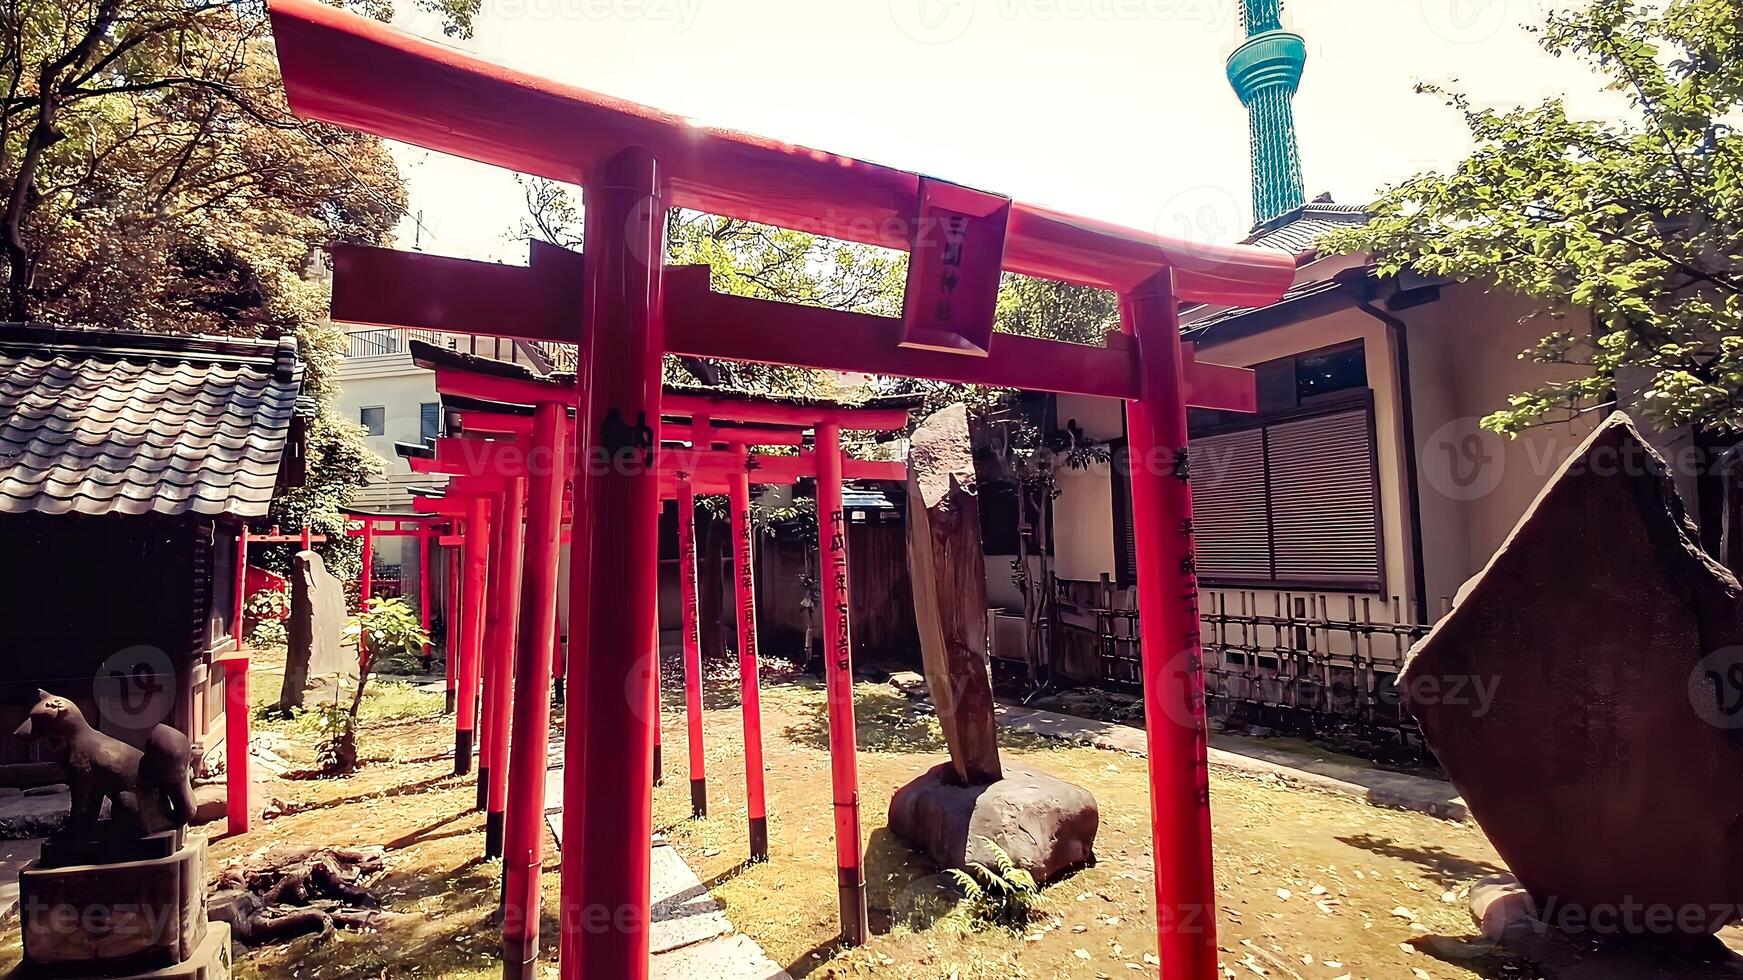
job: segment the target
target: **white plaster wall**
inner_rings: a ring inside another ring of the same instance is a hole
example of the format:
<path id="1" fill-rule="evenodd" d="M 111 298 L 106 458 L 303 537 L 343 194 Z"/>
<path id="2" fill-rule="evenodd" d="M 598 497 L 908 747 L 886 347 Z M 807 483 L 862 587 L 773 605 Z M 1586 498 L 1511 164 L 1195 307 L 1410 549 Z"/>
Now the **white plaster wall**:
<path id="1" fill-rule="evenodd" d="M 1415 421 L 1428 594 L 1433 601 L 1452 596 L 1464 581 L 1483 568 L 1560 465 L 1602 416 L 1596 413 L 1570 422 L 1553 421 L 1530 428 L 1512 440 L 1480 429 L 1480 419 L 1507 406 L 1507 398 L 1550 380 L 1576 377 L 1579 368 L 1537 364 L 1517 357 L 1547 328 L 1543 323 L 1521 324 L 1519 318 L 1539 306 L 1533 301 L 1471 283 L 1444 288 L 1440 302 L 1407 311 L 1413 389 L 1417 396 Z M 1563 321 L 1563 328 L 1581 332 L 1589 329 L 1582 318 Z"/>
<path id="2" fill-rule="evenodd" d="M 347 359 L 339 368 L 340 393 L 339 406 L 342 416 L 352 423 L 360 423 L 362 407 L 382 406 L 385 410 L 384 434 L 366 439 L 369 448 L 385 461 L 387 479 L 362 490 L 349 502 L 352 506 L 370 509 L 408 509 L 410 502 L 409 487 L 442 482 L 441 478 L 411 474 L 408 464 L 395 453 L 395 442 L 418 442 L 421 434 L 420 405 L 438 401 L 433 373 L 415 367 L 406 354 Z"/>

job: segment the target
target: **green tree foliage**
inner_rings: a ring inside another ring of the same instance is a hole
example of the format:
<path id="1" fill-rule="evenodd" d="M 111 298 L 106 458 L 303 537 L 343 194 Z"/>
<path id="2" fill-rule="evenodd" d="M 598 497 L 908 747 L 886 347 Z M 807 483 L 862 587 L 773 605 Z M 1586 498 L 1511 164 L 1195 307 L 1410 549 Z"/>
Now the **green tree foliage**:
<path id="1" fill-rule="evenodd" d="M 344 337 L 324 321 L 327 287 L 318 273 L 321 249 L 337 241 L 385 244 L 405 206 L 405 193 L 398 171 L 380 139 L 298 121 L 287 110 L 262 5 L 224 0 L 0 0 L 0 305 L 0 318 L 188 333 L 297 338 L 307 369 L 307 391 L 323 408 L 312 427 L 307 486 L 276 501 L 273 520 L 288 528 L 309 524 L 334 538 L 326 557 L 341 575 L 355 562 L 356 544 L 343 539 L 339 503 L 380 472 L 380 463 L 364 448 L 360 429 L 334 414 L 335 368 Z M 419 0 L 419 8 L 440 14 L 450 33 L 467 33 L 477 0 Z M 392 4 L 360 4 L 367 13 L 386 17 Z"/>
<path id="2" fill-rule="evenodd" d="M 319 752 L 322 769 L 332 776 L 354 771 L 358 762 L 356 739 L 359 714 L 369 680 L 381 665 L 421 654 L 430 642 L 430 636 L 422 627 L 418 614 L 406 599 L 371 597 L 359 612 L 348 619 L 343 636 L 356 644 L 360 654 L 358 679 L 348 711 L 341 712 L 334 706 L 321 708 L 321 747 Z"/>
<path id="3" fill-rule="evenodd" d="M 1422 174 L 1390 190 L 1376 205 L 1372 224 L 1326 238 L 1325 249 L 1372 252 L 1383 275 L 1409 267 L 1434 276 L 1493 283 L 1543 303 L 1525 319 L 1542 336 L 1522 357 L 1542 362 L 1589 365 L 1592 371 L 1515 395 L 1507 408 L 1484 419 L 1486 427 L 1510 434 L 1540 419 L 1599 409 L 1611 402 L 1619 373 L 1625 385 L 1639 384 L 1644 413 L 1662 425 L 1743 431 L 1743 139 L 1734 128 L 1743 112 L 1743 3 L 1738 0 L 1671 0 L 1646 7 L 1622 0 L 1591 0 L 1580 9 L 1551 14 L 1538 34 L 1547 52 L 1586 61 L 1605 90 L 1624 98 L 1631 108 L 1619 122 L 1571 119 L 1561 99 L 1500 112 L 1477 107 L 1466 95 L 1424 85 L 1461 113 L 1477 148 L 1451 172 Z"/>

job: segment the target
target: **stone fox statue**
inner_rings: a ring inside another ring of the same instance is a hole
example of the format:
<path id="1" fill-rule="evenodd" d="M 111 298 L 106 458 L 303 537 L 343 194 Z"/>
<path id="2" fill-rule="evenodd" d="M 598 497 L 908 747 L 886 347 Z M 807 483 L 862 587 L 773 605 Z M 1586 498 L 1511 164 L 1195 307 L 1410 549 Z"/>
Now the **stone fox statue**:
<path id="1" fill-rule="evenodd" d="M 95 839 L 105 830 L 118 837 L 139 836 L 185 826 L 192 821 L 196 807 L 190 776 L 190 743 L 186 736 L 170 726 L 159 724 L 151 731 L 140 749 L 94 730 L 76 705 L 67 699 L 38 690 L 36 703 L 15 734 L 26 738 L 56 740 L 55 757 L 66 772 L 71 798 L 71 813 L 63 834 L 69 839 Z M 106 828 L 98 822 L 104 798 L 111 802 L 111 818 Z"/>

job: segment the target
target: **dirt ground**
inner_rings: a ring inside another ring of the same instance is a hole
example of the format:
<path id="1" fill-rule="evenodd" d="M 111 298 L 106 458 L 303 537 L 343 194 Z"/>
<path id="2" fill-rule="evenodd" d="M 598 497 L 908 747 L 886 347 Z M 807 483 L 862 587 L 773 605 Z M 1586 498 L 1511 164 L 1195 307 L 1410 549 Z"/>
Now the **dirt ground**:
<path id="1" fill-rule="evenodd" d="M 664 719 L 665 785 L 656 792 L 656 821 L 722 902 L 731 920 L 796 977 L 1079 978 L 1157 975 L 1144 760 L 1017 735 L 1006 739 L 1006 757 L 1077 782 L 1097 795 L 1103 815 L 1096 864 L 1046 889 L 1043 916 L 1024 932 L 966 932 L 938 914 L 939 879 L 883 830 L 890 793 L 945 755 L 937 725 L 884 684 L 860 684 L 857 693 L 861 786 L 874 940 L 858 950 L 839 950 L 824 697 L 819 682 L 785 675 L 765 681 L 764 702 L 772 862 L 746 867 L 741 729 L 734 683 L 709 684 L 705 716 L 711 816 L 691 821 L 681 695 L 668 681 Z M 1215 772 L 1212 778 L 1220 941 L 1226 977 L 1335 978 L 1530 977 L 1534 974 L 1473 936 L 1463 891 L 1475 879 L 1500 869 L 1495 854 L 1473 828 Z M 451 776 L 451 720 L 440 716 L 441 696 L 390 683 L 365 702 L 364 770 L 346 779 L 273 778 L 260 786 L 271 815 L 243 839 L 211 839 L 213 865 L 282 843 L 382 844 L 391 868 L 375 887 L 393 915 L 379 933 L 304 940 L 239 955 L 236 975 L 245 978 L 487 977 L 500 975 L 492 924 L 500 867 L 482 860 L 482 817 L 472 811 L 473 784 Z M 262 724 L 280 738 L 273 749 L 296 766 L 312 762 L 315 734 L 306 723 Z M 545 875 L 546 908 L 556 908 L 556 875 Z M 15 928 L 0 963 L 18 959 Z M 555 920 L 546 914 L 545 936 L 554 940 Z"/>

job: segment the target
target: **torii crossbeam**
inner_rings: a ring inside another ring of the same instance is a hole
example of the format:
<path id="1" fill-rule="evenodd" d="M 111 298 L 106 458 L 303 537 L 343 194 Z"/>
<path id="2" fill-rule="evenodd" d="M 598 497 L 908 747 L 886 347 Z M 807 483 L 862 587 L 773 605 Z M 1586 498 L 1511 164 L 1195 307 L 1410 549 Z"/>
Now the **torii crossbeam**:
<path id="1" fill-rule="evenodd" d="M 1292 257 L 1262 249 L 1197 245 L 1061 214 L 908 172 L 748 135 L 698 127 L 670 114 L 501 68 L 312 0 L 272 0 L 270 9 L 281 69 L 292 108 L 300 115 L 583 187 L 586 258 L 538 247 L 527 270 L 352 250 L 337 254 L 334 318 L 578 343 L 576 510 L 571 612 L 588 626 L 572 653 L 579 697 L 572 697 L 566 763 L 582 771 L 588 789 L 563 855 L 562 976 L 643 980 L 648 974 L 649 865 L 624 857 L 645 850 L 651 829 L 651 748 L 620 738 L 655 709 L 653 677 L 634 656 L 657 626 L 653 537 L 659 488 L 652 428 L 661 416 L 660 358 L 667 352 L 1100 395 L 1127 400 L 1161 960 L 1169 980 L 1211 980 L 1217 970 L 1203 687 L 1186 445 L 1186 405 L 1250 411 L 1256 401 L 1249 373 L 1197 364 L 1181 347 L 1176 310 L 1181 299 L 1252 306 L 1277 300 L 1294 277 Z M 717 296 L 699 273 L 665 267 L 665 215 L 678 206 L 910 251 L 904 314 L 900 320 Z M 1111 289 L 1121 294 L 1123 337 L 1098 348 L 994 335 L 991 328 L 1001 270 Z M 821 424 L 816 440 L 823 483 L 838 480 L 838 427 Z M 845 623 L 825 635 L 832 671 L 851 657 Z M 851 723 L 851 702 L 831 686 L 831 724 Z M 845 583 L 845 559 L 824 572 L 830 587 Z M 530 975 L 531 964 L 504 964 L 510 976 Z M 818 502 L 838 522 L 839 499 Z M 586 616 L 609 601 L 614 615 Z M 593 458 L 630 464 L 593 467 Z M 861 930 L 843 923 L 850 943 Z"/>

